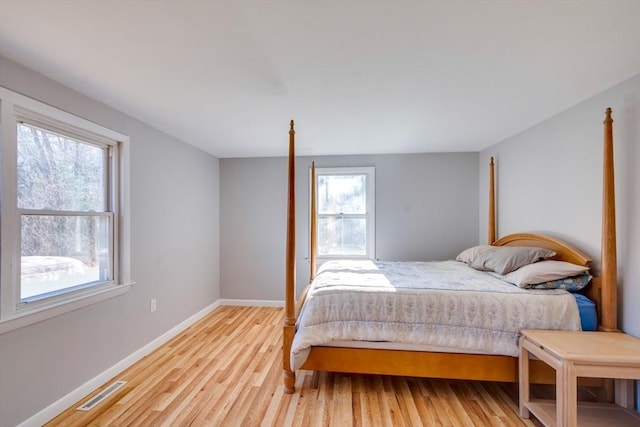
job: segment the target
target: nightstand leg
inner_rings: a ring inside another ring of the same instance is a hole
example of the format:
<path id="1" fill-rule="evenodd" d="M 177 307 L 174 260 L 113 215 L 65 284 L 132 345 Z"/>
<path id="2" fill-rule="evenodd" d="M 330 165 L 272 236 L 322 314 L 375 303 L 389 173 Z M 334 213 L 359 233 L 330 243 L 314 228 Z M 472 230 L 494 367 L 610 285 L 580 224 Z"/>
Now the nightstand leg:
<path id="1" fill-rule="evenodd" d="M 523 342 L 526 338 L 522 337 L 520 338 L 519 377 L 519 413 L 521 418 L 529 418 L 530 412 L 526 406 L 529 401 L 530 397 L 529 374 L 529 354 L 528 350 L 524 348 Z"/>
<path id="2" fill-rule="evenodd" d="M 564 369 L 564 388 L 565 390 L 564 395 L 565 401 L 564 399 L 565 424 L 562 425 L 573 427 L 577 426 L 577 382 L 576 371 L 574 365 L 570 363 L 566 363 Z"/>
<path id="3" fill-rule="evenodd" d="M 564 363 L 556 369 L 556 427 L 564 427 L 568 426 L 565 421 L 566 419 L 566 388 L 564 383 L 565 377 L 566 363 Z"/>

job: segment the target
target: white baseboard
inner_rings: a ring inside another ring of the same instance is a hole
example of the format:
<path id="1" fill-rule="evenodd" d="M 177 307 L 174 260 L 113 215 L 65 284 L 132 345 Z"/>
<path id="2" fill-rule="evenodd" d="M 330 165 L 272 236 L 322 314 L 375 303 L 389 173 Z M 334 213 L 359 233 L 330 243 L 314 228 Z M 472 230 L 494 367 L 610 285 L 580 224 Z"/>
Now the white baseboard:
<path id="1" fill-rule="evenodd" d="M 245 306 L 268 307 L 284 307 L 284 301 L 272 300 L 251 300 L 229 299 L 220 299 L 218 304 L 225 306 Z"/>
<path id="2" fill-rule="evenodd" d="M 149 343 L 106 370 L 47 407 L 37 413 L 21 423 L 17 427 L 24 427 L 41 426 L 55 417 L 75 403 L 92 392 L 147 355 L 177 335 L 221 305 L 232 305 L 230 304 L 223 304 L 222 301 L 233 301 L 231 300 L 218 300 L 185 320 Z"/>

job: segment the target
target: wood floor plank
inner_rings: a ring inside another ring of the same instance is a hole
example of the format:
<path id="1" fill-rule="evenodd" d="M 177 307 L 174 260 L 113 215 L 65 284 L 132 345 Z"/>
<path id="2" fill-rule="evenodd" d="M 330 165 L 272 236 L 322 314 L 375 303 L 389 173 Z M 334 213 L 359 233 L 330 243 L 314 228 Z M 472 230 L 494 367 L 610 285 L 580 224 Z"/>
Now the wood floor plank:
<path id="1" fill-rule="evenodd" d="M 517 388 L 488 383 L 453 380 L 394 377 L 337 373 L 298 371 L 296 377 L 296 391 L 293 395 L 283 394 L 281 357 L 283 309 L 259 307 L 223 307 L 218 308 L 195 324 L 50 421 L 48 426 L 250 426 L 404 426 L 476 426 L 480 425 L 539 426 L 536 420 L 519 419 L 517 405 Z M 77 407 L 112 383 L 116 379 L 127 381 L 126 385 L 89 412 L 76 411 Z"/>
<path id="2" fill-rule="evenodd" d="M 403 418 L 408 426 L 421 425 L 420 415 L 416 406 L 414 397 L 409 388 L 407 378 L 399 377 L 394 379 L 395 387 L 398 393 L 398 402 Z"/>

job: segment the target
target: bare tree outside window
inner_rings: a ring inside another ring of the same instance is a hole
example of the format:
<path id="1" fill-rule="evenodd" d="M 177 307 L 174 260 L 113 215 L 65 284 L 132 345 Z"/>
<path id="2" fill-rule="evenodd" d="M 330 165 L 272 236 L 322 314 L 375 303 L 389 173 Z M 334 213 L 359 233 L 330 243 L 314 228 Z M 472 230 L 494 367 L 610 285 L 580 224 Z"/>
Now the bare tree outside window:
<path id="1" fill-rule="evenodd" d="M 17 153 L 17 184 L 18 208 L 21 213 L 21 300 L 83 285 L 88 283 L 110 280 L 109 249 L 109 217 L 107 211 L 106 175 L 108 148 L 73 139 L 29 124 L 19 123 L 17 127 L 18 136 Z"/>

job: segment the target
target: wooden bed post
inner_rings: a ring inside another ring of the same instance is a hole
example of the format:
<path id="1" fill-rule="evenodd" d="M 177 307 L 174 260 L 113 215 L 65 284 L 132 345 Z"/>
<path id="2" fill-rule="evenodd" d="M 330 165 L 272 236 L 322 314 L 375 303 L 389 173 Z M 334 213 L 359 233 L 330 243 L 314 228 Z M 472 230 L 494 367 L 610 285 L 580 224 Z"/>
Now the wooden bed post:
<path id="1" fill-rule="evenodd" d="M 295 373 L 291 370 L 290 357 L 290 352 L 295 331 L 295 303 L 294 299 L 295 289 L 295 192 L 295 139 L 294 122 L 292 119 L 290 123 L 289 140 L 288 178 L 287 232 L 286 243 L 285 297 L 285 315 L 283 329 L 283 377 L 285 393 L 293 393 L 295 389 Z"/>
<path id="2" fill-rule="evenodd" d="M 616 237 L 615 194 L 614 169 L 613 138 L 613 121 L 611 115 L 612 109 L 607 107 L 604 123 L 603 184 L 602 227 L 601 258 L 602 304 L 602 315 L 601 329 L 607 331 L 617 331 L 617 260 Z"/>
<path id="3" fill-rule="evenodd" d="M 489 245 L 493 244 L 496 240 L 496 228 L 495 205 L 495 188 L 494 165 L 494 159 L 493 155 L 490 159 L 489 170 L 490 168 L 489 187 L 489 203 L 488 226 L 488 243 Z"/>
<path id="4" fill-rule="evenodd" d="M 312 282 L 315 277 L 316 271 L 317 243 L 317 236 L 316 191 L 316 181 L 315 162 L 312 162 L 311 171 L 311 187 L 310 196 L 311 200 L 310 209 L 310 270 L 310 282 Z"/>

